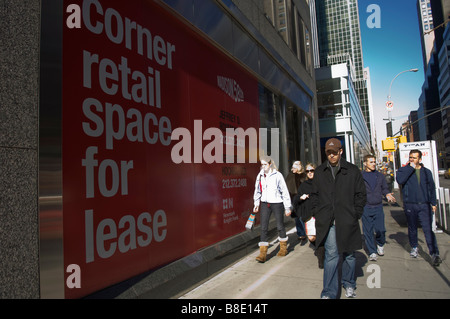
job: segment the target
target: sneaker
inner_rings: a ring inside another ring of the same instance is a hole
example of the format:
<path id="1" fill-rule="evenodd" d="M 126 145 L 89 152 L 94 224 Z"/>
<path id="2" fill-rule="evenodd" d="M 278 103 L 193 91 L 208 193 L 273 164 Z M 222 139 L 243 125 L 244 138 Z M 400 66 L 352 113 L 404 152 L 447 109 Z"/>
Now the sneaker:
<path id="1" fill-rule="evenodd" d="M 345 296 L 348 298 L 352 298 L 356 297 L 356 295 L 354 291 L 355 289 L 351 287 L 349 287 L 345 288 L 346 291 Z"/>
<path id="2" fill-rule="evenodd" d="M 433 266 L 439 266 L 440 263 L 442 263 L 442 261 L 440 257 L 438 256 L 440 255 L 434 255 L 433 253 L 432 258 L 432 262 Z"/>
<path id="3" fill-rule="evenodd" d="M 377 254 L 373 253 L 371 255 L 370 253 L 369 260 L 372 261 L 377 261 Z"/>
<path id="4" fill-rule="evenodd" d="M 378 255 L 383 256 L 384 256 L 384 246 L 378 246 L 377 244 L 377 251 Z"/>
<path id="5" fill-rule="evenodd" d="M 411 249 L 410 256 L 413 258 L 417 258 L 418 256 L 418 249 L 419 248 L 415 247 Z"/>

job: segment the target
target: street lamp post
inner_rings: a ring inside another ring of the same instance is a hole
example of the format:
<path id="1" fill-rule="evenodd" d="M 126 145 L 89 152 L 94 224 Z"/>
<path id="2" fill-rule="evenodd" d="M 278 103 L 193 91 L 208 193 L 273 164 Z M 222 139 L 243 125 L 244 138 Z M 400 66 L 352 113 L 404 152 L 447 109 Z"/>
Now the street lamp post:
<path id="1" fill-rule="evenodd" d="M 388 105 L 391 105 L 391 107 L 388 106 L 388 121 L 391 122 L 392 122 L 392 116 L 391 114 L 393 106 L 391 99 L 391 90 L 394 80 L 400 75 L 407 72 L 417 72 L 418 70 L 417 68 L 413 68 L 413 69 L 406 70 L 399 73 L 393 78 L 390 84 L 389 89 L 389 93 L 387 99 Z"/>
<path id="2" fill-rule="evenodd" d="M 387 98 L 387 102 L 386 104 L 388 112 L 388 126 L 386 127 L 390 127 L 391 132 L 387 131 L 387 136 L 392 135 L 392 114 L 393 104 L 391 100 L 391 90 L 394 80 L 399 76 L 404 73 L 409 72 L 417 72 L 419 68 L 415 68 L 407 70 L 406 70 L 399 73 L 393 78 L 390 84 L 389 89 L 389 93 Z M 398 184 L 396 180 L 396 168 L 395 149 L 393 152 L 393 161 L 394 179 L 394 183 L 393 185 L 394 189 L 398 189 Z"/>

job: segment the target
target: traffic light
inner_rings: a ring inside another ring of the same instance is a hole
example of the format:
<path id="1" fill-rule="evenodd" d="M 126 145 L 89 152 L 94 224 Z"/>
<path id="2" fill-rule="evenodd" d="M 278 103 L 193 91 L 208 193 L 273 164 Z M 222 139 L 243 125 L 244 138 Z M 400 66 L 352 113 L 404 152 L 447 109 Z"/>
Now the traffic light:
<path id="1" fill-rule="evenodd" d="M 382 147 L 383 151 L 394 151 L 395 149 L 395 141 L 392 139 L 388 139 L 386 140 L 382 140 Z"/>
<path id="2" fill-rule="evenodd" d="M 402 136 L 399 137 L 398 142 L 399 143 L 407 143 L 407 137 L 402 135 Z"/>
<path id="3" fill-rule="evenodd" d="M 392 126 L 392 122 L 390 121 L 386 123 L 387 138 L 388 137 L 392 137 L 393 135 Z"/>

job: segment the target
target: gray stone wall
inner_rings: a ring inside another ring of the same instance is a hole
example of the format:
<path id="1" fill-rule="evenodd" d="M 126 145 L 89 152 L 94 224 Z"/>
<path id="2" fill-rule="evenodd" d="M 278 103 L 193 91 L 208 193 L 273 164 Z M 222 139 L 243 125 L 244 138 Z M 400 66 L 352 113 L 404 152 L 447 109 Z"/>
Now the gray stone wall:
<path id="1" fill-rule="evenodd" d="M 38 139 L 39 81 L 40 0 L 19 1 L 15 0 L 0 0 L 0 193 L 0 298 L 40 298 L 39 279 L 39 229 L 38 206 Z"/>

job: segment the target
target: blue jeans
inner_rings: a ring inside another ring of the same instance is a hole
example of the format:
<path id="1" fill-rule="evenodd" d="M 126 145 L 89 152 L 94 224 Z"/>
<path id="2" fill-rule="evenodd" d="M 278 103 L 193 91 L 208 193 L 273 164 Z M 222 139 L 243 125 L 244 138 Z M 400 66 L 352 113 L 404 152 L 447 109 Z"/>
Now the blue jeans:
<path id="1" fill-rule="evenodd" d="M 301 219 L 300 217 L 295 217 L 295 221 L 297 233 L 298 238 L 299 237 L 306 236 L 306 233 L 304 223 Z"/>
<path id="2" fill-rule="evenodd" d="M 385 235 L 386 231 L 385 226 L 385 222 L 383 208 L 382 204 L 376 207 L 372 207 L 364 206 L 364 212 L 362 216 L 363 234 L 364 232 L 365 242 L 366 246 L 369 252 L 369 255 L 377 252 L 375 243 L 376 240 L 377 246 L 384 246 L 385 242 Z M 374 231 L 375 232 L 375 242 L 374 240 Z"/>
<path id="3" fill-rule="evenodd" d="M 339 291 L 339 283 L 338 268 L 340 256 L 337 247 L 335 226 L 332 225 L 327 236 L 325 243 L 325 258 L 324 265 L 323 288 L 321 293 L 321 297 L 327 296 L 331 299 L 336 299 Z M 351 287 L 356 289 L 355 271 L 356 263 L 356 259 L 353 252 L 343 254 L 342 273 L 342 284 L 344 288 Z"/>

